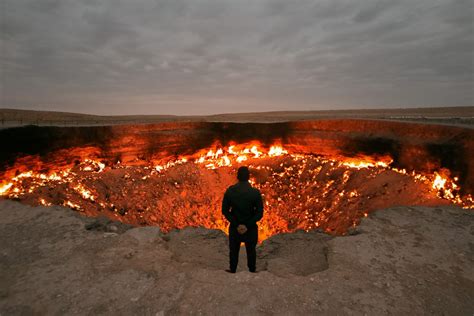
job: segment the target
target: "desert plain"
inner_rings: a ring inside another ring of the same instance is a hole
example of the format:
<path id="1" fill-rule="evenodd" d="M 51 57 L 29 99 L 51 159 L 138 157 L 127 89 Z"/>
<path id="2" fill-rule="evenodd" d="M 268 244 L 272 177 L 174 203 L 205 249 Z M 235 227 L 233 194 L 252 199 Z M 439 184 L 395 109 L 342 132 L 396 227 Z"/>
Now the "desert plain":
<path id="1" fill-rule="evenodd" d="M 328 234 L 320 229 L 279 234 L 270 237 L 257 246 L 257 274 L 250 273 L 245 270 L 245 247 L 241 248 L 239 268 L 236 274 L 225 273 L 228 261 L 227 236 L 221 230 L 192 227 L 164 232 L 157 226 L 137 227 L 102 217 L 87 217 L 64 206 L 31 206 L 3 198 L 0 203 L 0 315 L 62 314 L 221 315 L 302 315 L 471 315 L 474 311 L 474 212 L 454 205 L 424 206 L 398 205 L 372 212 L 345 235 Z M 167 121 L 244 122 L 272 122 L 338 119 L 342 118 L 399 121 L 438 125 L 451 125 L 471 131 L 474 118 L 474 107 L 449 108 L 306 112 L 282 112 L 214 115 L 205 117 L 143 116 L 107 117 L 74 114 L 9 110 L 0 110 L 1 127 L 5 129 L 26 125 L 76 126 L 157 123 Z"/>

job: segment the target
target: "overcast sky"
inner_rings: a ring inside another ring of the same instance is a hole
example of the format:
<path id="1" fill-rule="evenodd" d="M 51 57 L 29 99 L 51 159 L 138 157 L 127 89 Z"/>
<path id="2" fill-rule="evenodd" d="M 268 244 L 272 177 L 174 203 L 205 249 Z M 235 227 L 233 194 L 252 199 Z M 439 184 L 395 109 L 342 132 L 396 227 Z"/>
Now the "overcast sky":
<path id="1" fill-rule="evenodd" d="M 294 0 L 1 0 L 0 59 L 1 107 L 103 114 L 202 114 L 251 111 L 446 106 L 474 106 L 474 0 Z"/>

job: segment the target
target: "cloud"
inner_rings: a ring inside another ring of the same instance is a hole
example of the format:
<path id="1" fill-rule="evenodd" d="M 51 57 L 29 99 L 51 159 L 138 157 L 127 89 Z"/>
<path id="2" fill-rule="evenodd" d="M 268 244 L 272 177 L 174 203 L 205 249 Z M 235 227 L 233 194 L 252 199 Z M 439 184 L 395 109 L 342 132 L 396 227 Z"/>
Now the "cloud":
<path id="1" fill-rule="evenodd" d="M 0 32 L 2 84 L 0 107 L 47 109 L 105 114 L 152 113 L 188 114 L 274 110 L 406 106 L 473 105 L 474 66 L 473 17 L 474 4 L 468 0 L 338 0 L 300 1 L 268 0 L 261 1 L 241 0 L 232 1 L 212 0 L 3 0 Z"/>

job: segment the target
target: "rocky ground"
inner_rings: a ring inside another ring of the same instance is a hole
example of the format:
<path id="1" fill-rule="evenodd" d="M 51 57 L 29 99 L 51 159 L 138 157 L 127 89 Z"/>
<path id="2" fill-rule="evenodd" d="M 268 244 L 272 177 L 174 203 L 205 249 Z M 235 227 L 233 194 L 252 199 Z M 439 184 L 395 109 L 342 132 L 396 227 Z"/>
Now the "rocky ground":
<path id="1" fill-rule="evenodd" d="M 366 315 L 402 314 L 469 315 L 474 314 L 474 213 L 455 208 L 397 207 L 371 213 L 349 236 L 333 237 L 317 231 L 275 235 L 258 246 L 258 274 L 251 274 L 245 270 L 245 252 L 242 246 L 240 268 L 237 274 L 227 274 L 227 238 L 221 231 L 201 228 L 189 228 L 164 234 L 156 227 L 135 228 L 103 219 L 85 218 L 64 207 L 31 207 L 12 201 L 0 201 L 0 315 L 39 314 L 127 314 L 154 315 L 193 314 L 238 315 L 279 314 Z"/>

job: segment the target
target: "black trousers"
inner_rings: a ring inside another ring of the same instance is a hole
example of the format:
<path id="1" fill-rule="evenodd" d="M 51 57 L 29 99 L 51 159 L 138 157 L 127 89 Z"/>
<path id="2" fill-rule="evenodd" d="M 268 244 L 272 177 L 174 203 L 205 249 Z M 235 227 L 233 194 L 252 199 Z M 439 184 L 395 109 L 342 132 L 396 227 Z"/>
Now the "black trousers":
<path id="1" fill-rule="evenodd" d="M 245 244 L 247 255 L 247 264 L 249 271 L 254 272 L 256 269 L 256 247 L 258 240 L 258 226 L 252 226 L 247 228 L 247 232 L 241 235 L 237 232 L 237 227 L 230 227 L 229 228 L 229 247 L 230 271 L 236 271 L 238 263 L 239 254 L 240 248 L 241 243 L 244 242 Z"/>

